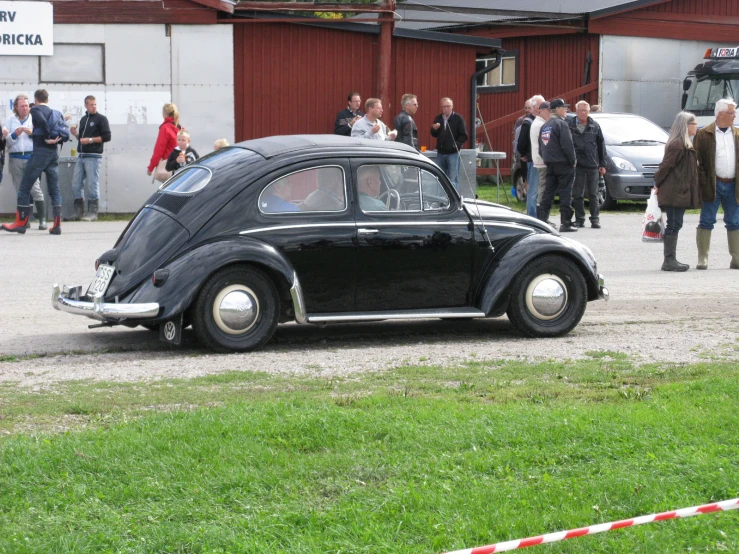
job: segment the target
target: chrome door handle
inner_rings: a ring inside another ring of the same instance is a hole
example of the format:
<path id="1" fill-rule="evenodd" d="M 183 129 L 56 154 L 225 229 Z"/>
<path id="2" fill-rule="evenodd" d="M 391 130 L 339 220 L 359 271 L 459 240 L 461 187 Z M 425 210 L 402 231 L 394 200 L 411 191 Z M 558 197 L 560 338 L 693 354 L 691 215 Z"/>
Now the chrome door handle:
<path id="1" fill-rule="evenodd" d="M 379 230 L 377 229 L 363 228 L 359 228 L 357 231 L 358 234 L 363 235 L 369 235 L 374 234 L 379 232 Z"/>

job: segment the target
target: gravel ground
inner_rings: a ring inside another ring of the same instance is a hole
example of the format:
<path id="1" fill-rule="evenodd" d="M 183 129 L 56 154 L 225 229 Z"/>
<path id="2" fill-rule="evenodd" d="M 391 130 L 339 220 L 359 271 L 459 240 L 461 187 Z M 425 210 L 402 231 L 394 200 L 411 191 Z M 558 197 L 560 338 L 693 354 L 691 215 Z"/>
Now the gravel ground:
<path id="1" fill-rule="evenodd" d="M 688 214 L 678 248 L 678 259 L 691 265 L 691 270 L 682 274 L 660 272 L 662 245 L 640 242 L 641 214 L 607 214 L 602 217 L 603 230 L 582 229 L 572 237 L 592 248 L 611 294 L 611 300 L 591 302 L 580 325 L 567 336 L 556 339 L 522 339 L 513 334 L 507 319 L 456 321 L 383 322 L 322 327 L 291 324 L 280 326 L 273 340 L 262 351 L 246 354 L 216 355 L 198 345 L 191 330 L 184 331 L 184 346 L 176 349 L 159 342 L 157 333 L 127 328 L 88 329 L 91 320 L 57 312 L 50 305 L 51 284 L 57 282 L 70 284 L 89 283 L 94 273 L 94 259 L 113 245 L 125 222 L 66 223 L 60 238 L 34 230 L 23 236 L 0 233 L 0 251 L 5 259 L 0 275 L 4 295 L 0 296 L 0 356 L 0 382 L 37 389 L 68 380 L 140 381 L 176 377 L 187 378 L 232 370 L 249 370 L 330 377 L 366 371 L 382 370 L 405 364 L 454 364 L 474 360 L 506 359 L 527 360 L 569 360 L 589 357 L 591 351 L 625 352 L 635 363 L 664 362 L 686 363 L 710 360 L 737 360 L 739 356 L 739 271 L 728 269 L 729 259 L 725 230 L 715 230 L 708 271 L 695 271 L 694 230 L 699 216 Z"/>

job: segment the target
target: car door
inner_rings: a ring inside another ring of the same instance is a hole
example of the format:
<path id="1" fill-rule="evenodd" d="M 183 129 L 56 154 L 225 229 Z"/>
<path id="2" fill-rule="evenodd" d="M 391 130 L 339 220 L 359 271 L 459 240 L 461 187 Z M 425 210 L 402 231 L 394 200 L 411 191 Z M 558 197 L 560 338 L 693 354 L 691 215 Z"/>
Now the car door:
<path id="1" fill-rule="evenodd" d="M 259 223 L 253 229 L 244 233 L 263 240 L 282 251 L 294 267 L 301 285 L 307 312 L 312 313 L 351 311 L 353 307 L 355 264 L 355 242 L 356 230 L 347 188 L 350 170 L 349 162 L 343 158 L 299 163 L 271 174 L 258 183 L 259 190 L 255 216 Z"/>
<path id="2" fill-rule="evenodd" d="M 355 311 L 413 310 L 468 306 L 469 300 L 471 271 L 473 252 L 472 227 L 468 216 L 460 207 L 460 201 L 447 179 L 427 166 L 415 165 L 411 162 L 386 162 L 370 160 L 352 160 L 354 211 L 357 227 L 357 265 L 355 301 Z"/>

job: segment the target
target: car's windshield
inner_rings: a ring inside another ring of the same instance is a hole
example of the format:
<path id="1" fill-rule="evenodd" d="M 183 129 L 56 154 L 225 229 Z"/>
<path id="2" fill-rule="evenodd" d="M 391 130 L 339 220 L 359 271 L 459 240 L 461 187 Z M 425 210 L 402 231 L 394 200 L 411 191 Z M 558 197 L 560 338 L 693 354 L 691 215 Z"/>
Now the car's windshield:
<path id="1" fill-rule="evenodd" d="M 713 115 L 716 102 L 720 99 L 725 98 L 736 98 L 736 95 L 739 91 L 739 74 L 729 74 L 720 76 L 712 75 L 714 76 L 690 77 L 692 83 L 688 93 L 685 109 L 697 115 Z"/>
<path id="2" fill-rule="evenodd" d="M 601 127 L 607 145 L 644 145 L 665 144 L 669 135 L 663 129 L 647 119 L 640 117 L 632 116 L 612 117 L 597 117 L 595 118 Z"/>

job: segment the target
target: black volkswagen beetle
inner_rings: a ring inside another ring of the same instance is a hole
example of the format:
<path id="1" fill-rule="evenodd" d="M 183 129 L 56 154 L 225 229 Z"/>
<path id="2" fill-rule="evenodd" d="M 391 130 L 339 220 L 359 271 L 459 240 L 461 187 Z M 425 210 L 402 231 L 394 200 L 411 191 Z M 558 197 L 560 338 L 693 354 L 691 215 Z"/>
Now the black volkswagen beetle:
<path id="1" fill-rule="evenodd" d="M 180 170 L 153 194 L 124 230 L 114 247 L 96 260 L 97 273 L 89 286 L 54 285 L 52 302 L 55 309 L 96 319 L 100 325 L 142 326 L 159 331 L 161 339 L 179 345 L 183 328 L 191 324 L 199 340 L 216 351 L 249 351 L 269 341 L 278 323 L 295 321 L 316 324 L 394 319 L 498 317 L 506 312 L 512 324 L 522 335 L 543 337 L 565 335 L 579 323 L 588 301 L 609 297 L 589 248 L 556 234 L 548 225 L 499 205 L 461 198 L 441 169 L 405 144 L 318 135 L 273 137 L 248 141 L 217 151 Z"/>

